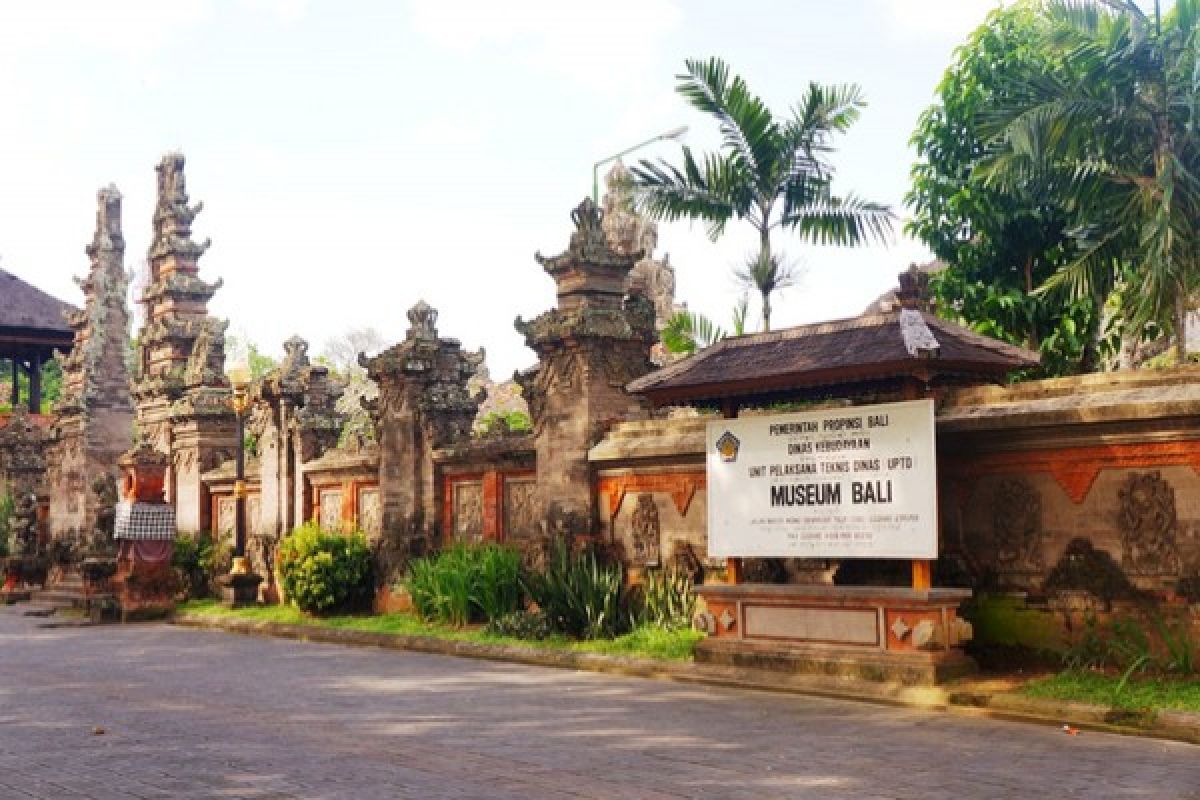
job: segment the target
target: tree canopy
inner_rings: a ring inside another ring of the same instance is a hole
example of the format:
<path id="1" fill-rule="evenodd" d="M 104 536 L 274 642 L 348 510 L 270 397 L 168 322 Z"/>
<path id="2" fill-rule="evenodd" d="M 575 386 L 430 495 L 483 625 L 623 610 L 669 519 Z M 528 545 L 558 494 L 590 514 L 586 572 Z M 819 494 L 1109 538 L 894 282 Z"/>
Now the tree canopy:
<path id="1" fill-rule="evenodd" d="M 948 268 L 933 281 L 943 314 L 957 315 L 983 332 L 1041 348 L 1047 372 L 1058 374 L 1098 368 L 1102 340 L 1111 344 L 1120 333 L 1135 341 L 1172 331 L 1183 353 L 1184 313 L 1195 284 L 1200 213 L 1195 116 L 1197 106 L 1196 37 L 1197 0 L 1180 0 L 1169 15 L 1145 15 L 1132 0 L 1027 2 L 994 12 L 958 52 L 938 89 L 938 103 L 923 114 L 913 139 L 919 155 L 907 201 L 915 213 L 908 229 L 928 244 Z"/>

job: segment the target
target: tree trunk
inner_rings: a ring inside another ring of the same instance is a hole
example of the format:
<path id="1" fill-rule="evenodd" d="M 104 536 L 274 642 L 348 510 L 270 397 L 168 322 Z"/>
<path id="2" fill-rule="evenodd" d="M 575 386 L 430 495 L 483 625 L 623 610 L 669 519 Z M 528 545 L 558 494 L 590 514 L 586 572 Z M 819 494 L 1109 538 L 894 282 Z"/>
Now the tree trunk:
<path id="1" fill-rule="evenodd" d="M 1177 287 L 1174 308 L 1174 315 L 1176 361 L 1178 365 L 1184 365 L 1188 362 L 1187 321 L 1187 296 L 1186 289 L 1181 285 Z"/>
<path id="2" fill-rule="evenodd" d="M 1027 300 L 1032 297 L 1034 289 L 1033 282 L 1033 266 L 1034 258 L 1031 252 L 1026 258 L 1024 267 L 1025 289 L 1025 293 Z M 1027 347 L 1031 350 L 1036 351 L 1040 348 L 1039 333 L 1035 314 L 1030 313 L 1030 328 L 1027 334 Z"/>
<path id="3" fill-rule="evenodd" d="M 760 247 L 759 258 L 762 265 L 769 264 L 771 256 L 771 248 L 769 228 L 765 226 L 760 230 Z M 770 295 L 772 287 L 759 286 L 762 297 L 763 327 L 764 332 L 770 331 L 770 318 L 771 314 Z M 764 219 L 769 218 L 769 212 L 764 215 Z"/>
<path id="4" fill-rule="evenodd" d="M 1097 282 L 1093 280 L 1092 287 L 1093 313 L 1089 317 L 1089 331 L 1080 360 L 1080 373 L 1087 373 L 1099 371 L 1101 367 L 1100 360 L 1100 344 L 1103 337 L 1104 327 L 1104 309 L 1105 297 Z"/>

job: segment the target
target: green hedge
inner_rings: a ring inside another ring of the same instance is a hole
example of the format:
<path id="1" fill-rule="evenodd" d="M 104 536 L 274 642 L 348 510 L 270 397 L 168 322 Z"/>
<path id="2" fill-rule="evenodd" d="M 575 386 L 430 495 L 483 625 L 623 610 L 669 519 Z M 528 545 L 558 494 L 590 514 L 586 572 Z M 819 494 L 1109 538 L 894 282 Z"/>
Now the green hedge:
<path id="1" fill-rule="evenodd" d="M 280 543 L 277 560 L 280 583 L 288 600 L 302 610 L 311 613 L 360 610 L 369 606 L 373 592 L 373 581 L 370 550 L 362 533 L 346 535 L 324 531 L 314 523 L 307 523 L 296 529 Z"/>

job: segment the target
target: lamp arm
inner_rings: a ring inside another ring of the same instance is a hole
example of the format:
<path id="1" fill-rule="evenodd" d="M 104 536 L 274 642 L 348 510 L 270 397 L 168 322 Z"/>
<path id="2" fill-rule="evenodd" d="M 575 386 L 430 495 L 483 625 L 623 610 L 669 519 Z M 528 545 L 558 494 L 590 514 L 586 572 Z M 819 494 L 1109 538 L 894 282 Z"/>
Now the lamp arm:
<path id="1" fill-rule="evenodd" d="M 666 134 L 660 134 L 625 149 L 615 154 L 595 162 L 593 166 L 593 187 L 592 198 L 594 203 L 598 203 L 598 170 L 603 165 L 620 158 L 641 148 L 659 141 L 664 141 L 676 137 Z"/>

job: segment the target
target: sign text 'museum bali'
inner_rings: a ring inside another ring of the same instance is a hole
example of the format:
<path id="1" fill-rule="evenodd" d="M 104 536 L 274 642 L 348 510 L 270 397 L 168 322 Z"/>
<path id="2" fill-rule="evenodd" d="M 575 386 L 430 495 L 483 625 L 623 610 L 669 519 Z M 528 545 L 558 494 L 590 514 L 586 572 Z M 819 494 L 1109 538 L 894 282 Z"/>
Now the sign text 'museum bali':
<path id="1" fill-rule="evenodd" d="M 936 559 L 937 537 L 934 418 L 932 400 L 915 401 L 713 421 L 707 425 L 707 465 L 709 552 L 713 557 L 866 557 L 912 559 Z"/>

